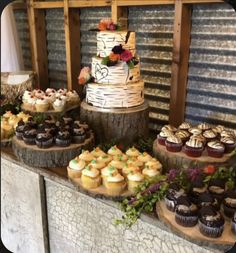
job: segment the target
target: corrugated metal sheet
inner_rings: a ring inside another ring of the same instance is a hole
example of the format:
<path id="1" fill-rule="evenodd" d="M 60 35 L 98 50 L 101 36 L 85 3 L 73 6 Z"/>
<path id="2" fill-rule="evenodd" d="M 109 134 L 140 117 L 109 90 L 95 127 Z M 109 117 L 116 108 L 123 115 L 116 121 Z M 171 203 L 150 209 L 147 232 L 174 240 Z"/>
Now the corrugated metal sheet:
<path id="1" fill-rule="evenodd" d="M 30 42 L 29 29 L 28 22 L 27 11 L 23 9 L 15 9 L 14 12 L 15 19 L 18 33 L 22 50 L 23 57 L 25 70 L 32 70 L 32 63 L 30 47 Z"/>
<path id="2" fill-rule="evenodd" d="M 212 4 L 208 5 L 193 5 L 191 41 L 189 68 L 187 96 L 186 111 L 186 120 L 196 123 L 204 121 L 214 124 L 221 124 L 236 129 L 236 13 L 228 4 Z"/>
<path id="3" fill-rule="evenodd" d="M 155 6 L 129 7 L 129 30 L 134 30 L 136 33 L 136 37 L 137 51 L 141 61 L 141 71 L 142 77 L 145 83 L 145 98 L 148 100 L 150 108 L 150 129 L 157 131 L 162 125 L 167 123 L 169 116 L 170 89 L 171 73 L 171 67 L 173 40 L 174 6 L 164 5 L 166 6 Z"/>
<path id="4" fill-rule="evenodd" d="M 63 9 L 47 9 L 45 18 L 46 18 L 47 43 L 48 57 L 48 70 L 50 87 L 59 88 L 66 87 L 67 83 L 66 62 L 65 40 L 64 25 L 64 18 Z"/>

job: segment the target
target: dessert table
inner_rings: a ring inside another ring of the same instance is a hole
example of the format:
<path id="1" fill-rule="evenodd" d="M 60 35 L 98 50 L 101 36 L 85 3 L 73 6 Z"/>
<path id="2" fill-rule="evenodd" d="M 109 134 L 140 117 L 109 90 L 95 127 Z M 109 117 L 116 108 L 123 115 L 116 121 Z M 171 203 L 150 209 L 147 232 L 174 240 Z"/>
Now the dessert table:
<path id="1" fill-rule="evenodd" d="M 67 177 L 66 167 L 49 169 L 37 168 L 31 167 L 23 164 L 17 160 L 10 148 L 3 148 L 1 154 L 1 216 L 2 240 L 6 248 L 13 252 L 35 253 L 52 252 L 131 252 L 186 252 L 191 253 L 202 252 L 206 253 L 223 252 L 228 248 L 224 246 L 211 244 L 208 245 L 204 242 L 201 246 L 201 241 L 189 241 L 174 233 L 153 215 L 142 215 L 140 219 L 129 229 L 122 226 L 118 226 L 114 225 L 114 219 L 121 217 L 122 213 L 119 209 L 118 203 L 107 199 L 97 198 L 88 195 L 73 184 Z"/>

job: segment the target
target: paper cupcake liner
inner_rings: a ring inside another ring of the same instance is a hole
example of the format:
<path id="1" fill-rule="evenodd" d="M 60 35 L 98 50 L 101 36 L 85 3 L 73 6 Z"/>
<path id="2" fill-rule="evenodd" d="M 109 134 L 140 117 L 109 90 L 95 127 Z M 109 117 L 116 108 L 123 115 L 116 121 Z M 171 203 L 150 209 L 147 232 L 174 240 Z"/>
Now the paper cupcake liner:
<path id="1" fill-rule="evenodd" d="M 234 234 L 236 235 L 236 221 L 232 221 L 231 229 Z"/>
<path id="2" fill-rule="evenodd" d="M 66 147 L 70 145 L 71 144 L 71 140 L 61 140 L 56 138 L 55 141 L 56 145 L 60 147 Z"/>
<path id="3" fill-rule="evenodd" d="M 196 225 L 198 220 L 198 216 L 186 216 L 175 213 L 175 219 L 176 223 L 182 226 L 187 227 L 192 227 Z"/>
<path id="4" fill-rule="evenodd" d="M 233 217 L 235 212 L 236 212 L 236 209 L 231 207 L 229 207 L 224 204 L 223 205 L 224 214 L 228 217 L 231 218 Z"/>
<path id="5" fill-rule="evenodd" d="M 35 140 L 35 142 L 38 148 L 48 148 L 52 146 L 53 146 L 53 138 L 50 139 L 45 141 L 39 141 Z"/>
<path id="6" fill-rule="evenodd" d="M 165 197 L 165 200 L 164 198 L 166 206 L 169 211 L 175 212 L 175 209 L 176 205 L 174 200 L 170 200 Z"/>
<path id="7" fill-rule="evenodd" d="M 203 235 L 208 237 L 215 238 L 220 237 L 222 234 L 224 227 L 225 226 L 217 227 L 211 227 L 207 226 L 204 224 L 199 220 L 198 222 L 200 231 Z"/>

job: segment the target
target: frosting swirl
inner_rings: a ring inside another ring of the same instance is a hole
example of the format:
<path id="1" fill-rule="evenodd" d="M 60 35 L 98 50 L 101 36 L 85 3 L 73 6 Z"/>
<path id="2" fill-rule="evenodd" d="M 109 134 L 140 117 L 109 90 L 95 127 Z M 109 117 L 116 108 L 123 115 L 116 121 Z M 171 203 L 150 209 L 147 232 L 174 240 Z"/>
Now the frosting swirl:
<path id="1" fill-rule="evenodd" d="M 144 180 L 144 175 L 139 172 L 135 172 L 137 173 L 132 173 L 128 174 L 127 178 L 129 179 L 127 180 L 138 182 L 140 182 Z"/>
<path id="2" fill-rule="evenodd" d="M 204 137 L 209 138 L 215 138 L 216 137 L 216 133 L 214 131 L 210 130 L 206 130 L 203 134 Z"/>
<path id="3" fill-rule="evenodd" d="M 83 160 L 87 162 L 89 162 L 93 160 L 94 158 L 92 154 L 87 150 L 85 151 L 81 151 L 83 152 L 79 155 L 79 159 Z"/>
<path id="4" fill-rule="evenodd" d="M 122 151 L 118 148 L 117 148 L 116 144 L 115 146 L 113 146 L 109 149 L 107 153 L 110 155 L 114 156 L 115 155 L 121 155 L 122 153 Z"/>
<path id="5" fill-rule="evenodd" d="M 135 147 L 131 147 L 133 148 L 129 148 L 126 152 L 126 155 L 131 156 L 139 156 L 140 154 L 140 153 Z"/>
<path id="6" fill-rule="evenodd" d="M 190 147 L 198 148 L 202 148 L 203 147 L 203 143 L 199 140 L 195 138 L 191 138 L 190 140 L 186 142 L 186 145 Z"/>
<path id="7" fill-rule="evenodd" d="M 93 178 L 97 178 L 95 177 L 99 176 L 99 171 L 97 169 L 93 168 L 89 167 L 91 166 L 86 166 L 85 169 L 82 170 L 82 174 L 85 176 L 86 176 Z"/>
<path id="8" fill-rule="evenodd" d="M 166 140 L 167 141 L 172 143 L 181 144 L 182 142 L 182 140 L 178 137 L 174 135 L 170 135 L 172 136 L 168 136 Z"/>
<path id="9" fill-rule="evenodd" d="M 191 128 L 191 124 L 187 122 L 183 122 L 179 127 L 179 129 L 184 130 L 189 130 L 187 129 Z"/>
<path id="10" fill-rule="evenodd" d="M 212 142 L 208 142 L 207 145 L 208 147 L 216 149 L 221 150 L 223 149 L 224 151 L 224 145 L 218 141 L 210 141 Z"/>
<path id="11" fill-rule="evenodd" d="M 115 173 L 107 177 L 107 182 L 120 182 L 124 181 L 124 177 L 120 174 L 119 173 Z"/>
<path id="12" fill-rule="evenodd" d="M 69 167 L 70 169 L 79 171 L 83 170 L 86 165 L 86 164 L 83 160 L 79 160 L 79 161 L 76 159 L 74 159 L 69 162 Z"/>

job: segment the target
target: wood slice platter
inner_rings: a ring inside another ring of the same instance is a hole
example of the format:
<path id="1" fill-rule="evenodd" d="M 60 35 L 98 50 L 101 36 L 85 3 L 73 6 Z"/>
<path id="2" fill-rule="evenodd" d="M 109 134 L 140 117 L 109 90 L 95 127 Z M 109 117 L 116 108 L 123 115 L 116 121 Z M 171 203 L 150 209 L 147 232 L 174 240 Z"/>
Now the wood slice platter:
<path id="1" fill-rule="evenodd" d="M 33 115 L 36 114 L 41 114 L 52 115 L 56 115 L 65 114 L 67 112 L 78 108 L 80 104 L 70 106 L 66 106 L 64 110 L 59 112 L 56 111 L 51 109 L 52 110 L 48 110 L 44 112 L 39 112 L 35 110 L 29 110 L 28 107 L 27 109 L 23 103 L 21 106 L 21 110 L 25 112 L 27 112 Z"/>
<path id="2" fill-rule="evenodd" d="M 94 134 L 90 132 L 90 135 L 83 143 L 79 144 L 72 144 L 67 147 L 63 147 L 53 146 L 49 148 L 45 149 L 38 148 L 36 145 L 25 145 L 24 141 L 20 140 L 13 136 L 12 143 L 12 147 L 15 154 L 19 159 L 21 161 L 26 164 L 30 166 L 37 167 L 50 168 L 67 166 L 70 160 L 79 155 L 82 151 L 82 149 L 86 149 L 91 150 L 94 146 Z"/>
<path id="3" fill-rule="evenodd" d="M 144 102 L 142 105 L 129 108 L 113 108 L 109 109 L 92 106 L 83 101 L 80 107 L 80 118 L 89 124 L 93 130 L 95 134 L 97 143 L 116 141 L 118 143 L 120 142 L 127 145 L 131 145 L 140 137 L 148 137 L 148 124 L 149 120 L 148 113 L 149 115 L 148 103 Z"/>
<path id="4" fill-rule="evenodd" d="M 107 199 L 121 200 L 132 195 L 130 191 L 127 188 L 119 195 L 110 194 L 107 190 L 103 185 L 100 185 L 99 187 L 92 189 L 87 189 L 83 187 L 81 180 L 81 178 L 70 178 L 70 179 L 73 184 L 77 186 L 85 192 L 90 195 L 94 197 L 109 198 Z"/>
<path id="5" fill-rule="evenodd" d="M 12 139 L 2 139 L 1 142 L 1 147 L 8 147 L 12 145 Z"/>
<path id="6" fill-rule="evenodd" d="M 203 151 L 202 156 L 196 158 L 187 156 L 183 151 L 179 152 L 169 152 L 166 148 L 165 146 L 161 145 L 155 140 L 153 144 L 153 152 L 155 157 L 161 162 L 165 169 L 175 168 L 196 167 L 200 168 L 206 165 L 210 164 L 226 166 L 229 165 L 233 165 L 236 161 L 236 156 L 233 152 L 229 154 L 225 154 L 222 158 L 216 158 L 208 156 L 206 150 Z"/>
<path id="7" fill-rule="evenodd" d="M 224 231 L 223 232 L 220 238 L 213 238 L 207 237 L 201 234 L 199 230 L 198 224 L 195 226 L 190 228 L 181 226 L 175 222 L 175 214 L 167 209 L 164 201 L 161 201 L 156 203 L 156 212 L 160 220 L 178 235 L 186 239 L 202 246 L 211 246 L 216 244 L 222 246 L 233 246 L 236 241 L 236 235 L 233 234 L 231 230 L 231 223 L 230 219 L 226 218 L 225 219 Z"/>

